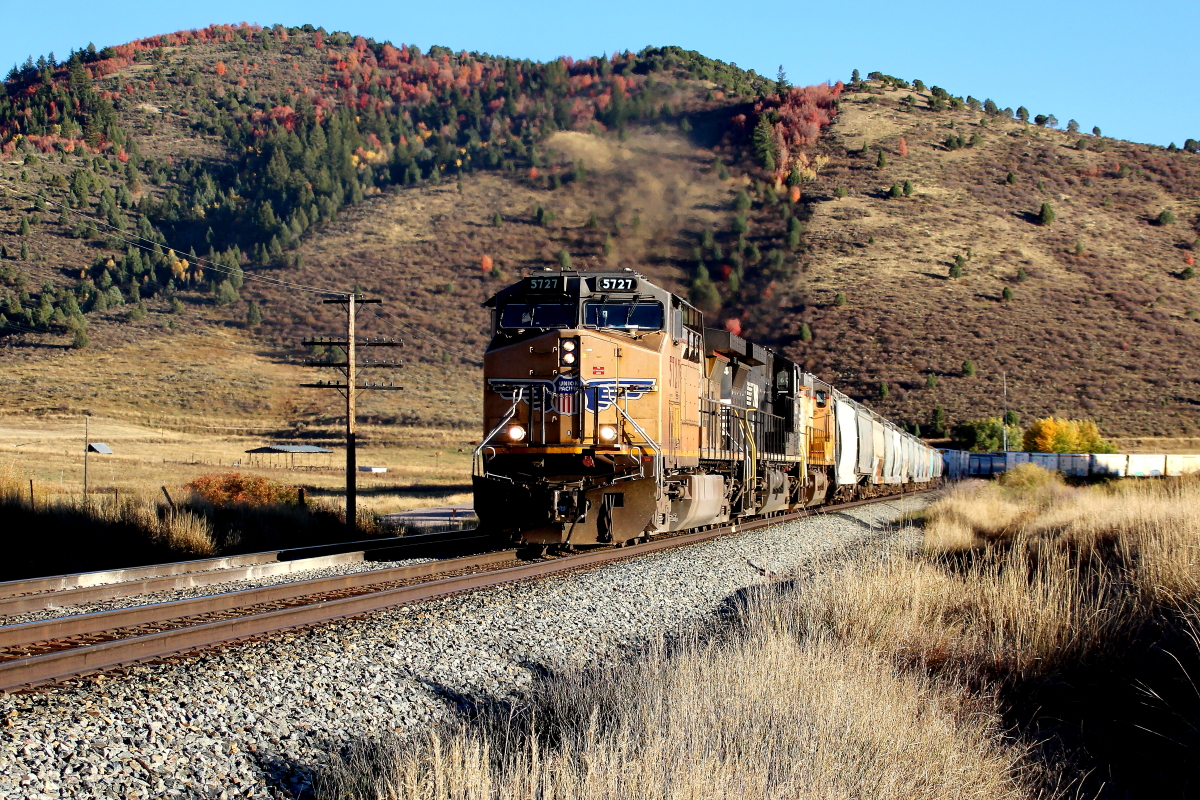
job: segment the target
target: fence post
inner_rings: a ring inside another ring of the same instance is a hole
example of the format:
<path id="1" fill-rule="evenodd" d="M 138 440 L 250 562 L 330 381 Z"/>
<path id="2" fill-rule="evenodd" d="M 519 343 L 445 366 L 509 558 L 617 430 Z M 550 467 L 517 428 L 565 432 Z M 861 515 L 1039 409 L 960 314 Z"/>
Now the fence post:
<path id="1" fill-rule="evenodd" d="M 35 510 L 34 482 L 32 478 L 29 480 L 30 494 L 30 504 L 31 510 Z"/>
<path id="2" fill-rule="evenodd" d="M 175 510 L 176 506 L 169 493 L 165 485 L 161 487 L 161 488 L 164 495 L 171 509 Z"/>

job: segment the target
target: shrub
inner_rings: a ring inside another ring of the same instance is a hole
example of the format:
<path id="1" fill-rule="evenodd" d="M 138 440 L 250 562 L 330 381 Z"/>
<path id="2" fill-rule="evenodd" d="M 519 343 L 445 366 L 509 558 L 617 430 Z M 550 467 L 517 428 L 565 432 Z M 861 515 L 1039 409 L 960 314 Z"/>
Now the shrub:
<path id="1" fill-rule="evenodd" d="M 877 168 L 880 169 L 886 168 L 887 162 L 886 156 L 884 150 L 880 149 L 878 153 L 876 164 Z"/>
<path id="2" fill-rule="evenodd" d="M 1111 453 L 1117 450 L 1102 438 L 1095 422 L 1088 420 L 1075 420 L 1049 417 L 1035 420 L 1024 433 L 1024 449 L 1033 452 L 1086 453 Z"/>
<path id="3" fill-rule="evenodd" d="M 834 189 L 833 193 L 835 198 L 841 199 L 847 196 L 847 190 L 843 187 L 839 186 Z"/>
<path id="4" fill-rule="evenodd" d="M 1055 221 L 1055 213 L 1052 207 L 1049 203 L 1043 203 L 1038 218 L 1038 224 L 1044 226 L 1049 226 Z"/>
<path id="5" fill-rule="evenodd" d="M 962 269 L 957 260 L 951 266 L 949 272 L 949 278 L 962 278 Z"/>
<path id="6" fill-rule="evenodd" d="M 170 302 L 170 313 L 175 314 L 181 313 L 184 309 L 182 302 L 177 298 L 173 297 Z"/>
<path id="7" fill-rule="evenodd" d="M 1017 183 L 1017 179 L 1015 173 L 1009 171 L 1006 178 L 1006 182 L 1011 185 L 1015 185 Z"/>
<path id="8" fill-rule="evenodd" d="M 561 269 L 566 270 L 571 269 L 571 258 L 569 252 L 564 248 L 559 251 L 556 257 Z"/>
<path id="9" fill-rule="evenodd" d="M 1173 225 L 1176 221 L 1176 217 L 1173 211 L 1169 209 L 1163 209 L 1160 213 L 1157 218 L 1158 225 L 1162 226 Z"/>
<path id="10" fill-rule="evenodd" d="M 804 342 L 808 342 L 812 340 L 813 336 L 810 326 L 806 323 L 802 323 L 799 332 L 800 340 Z"/>
<path id="11" fill-rule="evenodd" d="M 1017 446 L 1021 439 L 1021 430 L 1014 426 L 1005 426 L 998 416 L 963 423 L 955 428 L 954 437 L 963 448 L 975 452 L 993 452 L 1002 451 L 1005 444 L 1005 435 L 1007 432 L 1007 442 L 1010 448 Z"/>
<path id="12" fill-rule="evenodd" d="M 898 183 L 893 183 L 891 187 L 888 192 L 888 196 L 893 199 L 899 198 L 903 196 L 903 191 L 901 187 Z"/>
<path id="13" fill-rule="evenodd" d="M 1195 267 L 1189 265 L 1184 268 L 1180 274 L 1180 277 L 1185 280 L 1189 280 L 1195 278 L 1196 274 Z"/>
<path id="14" fill-rule="evenodd" d="M 751 199 L 744 189 L 738 192 L 735 198 L 735 209 L 740 212 L 743 212 L 747 210 L 751 207 Z"/>
<path id="15" fill-rule="evenodd" d="M 842 292 L 838 292 L 835 296 L 834 303 L 835 306 L 840 307 L 845 306 L 847 301 L 846 295 Z"/>
<path id="16" fill-rule="evenodd" d="M 938 380 L 936 374 L 930 372 L 927 376 L 925 383 L 925 388 L 930 389 L 936 388 L 938 384 Z"/>
<path id="17" fill-rule="evenodd" d="M 963 362 L 962 367 L 962 374 L 969 377 L 976 375 L 976 368 L 973 362 L 968 359 Z"/>
<path id="18" fill-rule="evenodd" d="M 886 400 L 890 393 L 890 389 L 888 383 L 885 381 L 879 384 L 879 396 L 881 400 Z"/>
<path id="19" fill-rule="evenodd" d="M 235 472 L 203 475 L 186 484 L 185 489 L 195 498 L 215 506 L 242 505 L 256 506 L 292 503 L 296 496 L 296 488 L 272 481 L 266 477 L 246 475 Z"/>
<path id="20" fill-rule="evenodd" d="M 1013 290 L 1009 287 L 1006 286 L 1003 291 L 1002 295 L 1005 302 L 1012 302 L 1014 295 Z"/>
<path id="21" fill-rule="evenodd" d="M 903 193 L 905 197 L 911 197 L 915 190 L 914 186 L 911 180 L 905 179 L 903 186 Z"/>
<path id="22" fill-rule="evenodd" d="M 82 327 L 76 327 L 71 346 L 74 349 L 84 349 L 91 343 L 85 331 Z"/>
<path id="23" fill-rule="evenodd" d="M 615 247 L 611 233 L 606 233 L 602 248 L 603 254 L 607 257 L 611 255 Z"/>
<path id="24" fill-rule="evenodd" d="M 493 216 L 492 221 L 492 225 L 497 228 L 502 226 L 503 220 L 501 213 L 498 211 L 496 211 Z"/>

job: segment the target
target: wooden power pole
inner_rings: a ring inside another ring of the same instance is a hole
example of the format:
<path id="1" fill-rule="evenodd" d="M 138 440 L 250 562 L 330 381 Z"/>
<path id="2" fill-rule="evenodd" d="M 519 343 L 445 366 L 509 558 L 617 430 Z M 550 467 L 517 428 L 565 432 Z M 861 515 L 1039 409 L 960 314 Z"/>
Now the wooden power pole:
<path id="1" fill-rule="evenodd" d="M 85 501 L 86 501 L 88 490 L 88 483 L 89 475 L 88 471 L 89 463 L 90 439 L 89 425 L 90 415 L 85 415 L 85 447 L 84 458 L 83 481 L 83 492 Z"/>
<path id="2" fill-rule="evenodd" d="M 403 345 L 400 339 L 369 339 L 358 341 L 356 334 L 356 306 L 369 303 L 376 304 L 382 301 L 377 298 L 367 299 L 353 292 L 323 301 L 327 304 L 346 305 L 347 319 L 345 339 L 311 339 L 301 343 L 306 346 L 341 347 L 345 353 L 345 361 L 327 362 L 309 361 L 305 366 L 323 368 L 335 368 L 341 370 L 346 378 L 345 382 L 325 381 L 301 384 L 305 388 L 334 389 L 346 398 L 346 525 L 352 533 L 356 528 L 357 501 L 356 418 L 356 399 L 359 392 L 367 390 L 401 390 L 394 383 L 382 384 L 359 384 L 357 377 L 359 368 L 378 367 L 396 367 L 400 365 L 393 361 L 364 360 L 360 364 L 356 352 L 358 347 L 397 347 Z"/>

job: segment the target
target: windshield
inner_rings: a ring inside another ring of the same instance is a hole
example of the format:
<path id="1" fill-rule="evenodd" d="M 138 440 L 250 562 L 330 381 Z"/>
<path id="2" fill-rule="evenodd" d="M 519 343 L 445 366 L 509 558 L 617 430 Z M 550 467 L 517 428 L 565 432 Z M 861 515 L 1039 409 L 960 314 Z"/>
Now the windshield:
<path id="1" fill-rule="evenodd" d="M 658 303 L 586 303 L 585 308 L 585 325 L 595 327 L 628 330 L 660 330 L 663 326 L 663 306 Z"/>
<path id="2" fill-rule="evenodd" d="M 511 303 L 501 308 L 499 327 L 516 329 L 529 328 L 573 328 L 576 320 L 576 308 L 574 304 L 545 303 Z"/>

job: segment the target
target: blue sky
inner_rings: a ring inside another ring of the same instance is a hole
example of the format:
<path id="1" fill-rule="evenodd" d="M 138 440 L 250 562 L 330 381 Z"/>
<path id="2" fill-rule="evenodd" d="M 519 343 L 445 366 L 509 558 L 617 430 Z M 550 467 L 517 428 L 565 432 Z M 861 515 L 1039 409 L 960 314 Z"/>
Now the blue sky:
<path id="1" fill-rule="evenodd" d="M 1003 3 L 892 2 L 753 4 L 738 2 L 626 2 L 571 4 L 484 2 L 335 3 L 213 0 L 193 3 L 96 2 L 20 3 L 7 0 L 0 25 L 0 63 L 5 71 L 15 62 L 54 51 L 59 57 L 92 41 L 99 46 L 216 22 L 305 23 L 426 48 L 434 44 L 539 60 L 564 55 L 581 56 L 672 43 L 773 76 L 781 63 L 794 84 L 849 78 L 851 70 L 878 71 L 941 86 L 957 95 L 994 99 L 1001 107 L 1026 105 L 1032 114 L 1053 114 L 1063 123 L 1074 117 L 1085 131 L 1098 124 L 1105 135 L 1159 144 L 1200 138 L 1200 91 L 1196 68 L 1200 42 L 1200 1 L 1176 0 L 1136 5 L 1108 0 L 1056 2 L 1013 0 Z"/>

